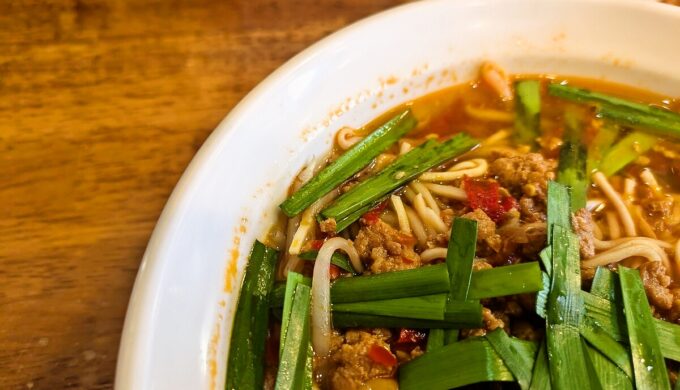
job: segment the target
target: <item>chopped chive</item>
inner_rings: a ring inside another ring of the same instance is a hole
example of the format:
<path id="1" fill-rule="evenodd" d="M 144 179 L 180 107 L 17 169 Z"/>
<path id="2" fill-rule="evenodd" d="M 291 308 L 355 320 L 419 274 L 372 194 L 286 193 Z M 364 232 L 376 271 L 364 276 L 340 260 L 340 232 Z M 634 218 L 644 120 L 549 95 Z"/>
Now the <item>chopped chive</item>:
<path id="1" fill-rule="evenodd" d="M 333 264 L 345 271 L 355 274 L 356 273 L 348 257 L 342 253 L 336 251 L 331 258 L 331 264 Z M 315 261 L 318 254 L 317 250 L 310 251 L 304 252 L 299 255 L 299 258 L 309 261 Z"/>
<path id="2" fill-rule="evenodd" d="M 618 109 L 625 109 L 640 113 L 667 118 L 673 120 L 680 120 L 680 114 L 676 113 L 672 111 L 651 105 L 638 103 L 627 100 L 602 93 L 596 92 L 586 89 L 574 87 L 565 84 L 551 83 L 548 86 L 549 94 L 557 97 L 582 103 L 598 103 L 614 107 Z"/>
<path id="3" fill-rule="evenodd" d="M 570 200 L 569 192 L 567 187 L 559 183 L 549 180 L 547 190 L 547 241 L 549 245 L 552 241 L 553 226 L 558 225 L 568 229 L 571 225 L 569 210 Z"/>
<path id="4" fill-rule="evenodd" d="M 584 300 L 586 311 L 585 316 L 593 321 L 617 341 L 622 341 L 627 340 L 626 325 L 623 313 L 619 305 L 606 299 L 593 295 L 582 290 L 581 294 Z"/>
<path id="5" fill-rule="evenodd" d="M 456 217 L 453 222 L 447 250 L 446 263 L 448 268 L 450 280 L 450 290 L 447 303 L 447 313 L 456 313 L 458 302 L 465 302 L 468 297 L 476 248 L 477 236 L 477 221 L 468 219 Z M 481 306 L 479 302 L 475 302 L 475 310 L 478 314 L 479 322 L 481 322 Z M 446 320 L 451 320 L 451 317 L 447 317 Z M 447 332 L 458 332 L 456 330 Z"/>
<path id="6" fill-rule="evenodd" d="M 384 316 L 353 313 L 334 313 L 332 317 L 334 327 L 339 328 L 355 328 L 359 327 L 368 328 L 382 327 L 387 328 L 400 328 L 427 329 L 436 328 L 441 329 L 460 328 L 461 324 L 453 322 L 434 320 L 428 320 L 409 318 Z"/>
<path id="7" fill-rule="evenodd" d="M 581 324 L 581 335 L 594 347 L 609 359 L 630 378 L 633 378 L 633 372 L 631 364 L 630 355 L 629 351 L 620 344 L 609 334 L 594 322 L 586 318 Z"/>
<path id="8" fill-rule="evenodd" d="M 377 300 L 403 298 L 449 292 L 450 287 L 448 270 L 446 264 L 438 264 L 410 270 L 397 271 L 378 274 L 345 278 L 340 278 L 331 285 L 331 299 L 333 304 L 364 301 L 368 299 Z"/>
<path id="9" fill-rule="evenodd" d="M 426 351 L 427 353 L 436 351 L 445 345 L 445 330 L 440 328 L 430 329 L 428 336 L 426 347 Z"/>
<path id="10" fill-rule="evenodd" d="M 547 245 L 539 254 L 539 258 L 546 274 L 550 276 L 552 272 L 552 250 L 551 246 Z"/>
<path id="11" fill-rule="evenodd" d="M 588 351 L 588 345 L 586 341 L 581 337 L 581 343 L 583 352 L 583 356 L 584 360 L 588 373 L 589 385 L 591 389 L 605 390 L 601 383 L 598 377 L 597 372 L 592 360 Z"/>
<path id="12" fill-rule="evenodd" d="M 570 211 L 574 212 L 586 206 L 586 194 L 588 183 L 588 177 L 586 174 L 586 148 L 583 142 L 583 126 L 578 114 L 575 110 L 567 110 L 565 113 L 565 129 L 563 137 L 563 144 L 560 150 L 558 171 L 557 174 L 557 181 L 570 189 Z"/>
<path id="13" fill-rule="evenodd" d="M 292 307 L 295 290 L 298 284 L 303 284 L 311 287 L 311 280 L 298 273 L 290 271 L 287 276 L 287 280 L 285 288 L 285 294 L 284 298 L 282 319 L 280 335 L 280 354 L 282 353 L 285 340 Z"/>
<path id="14" fill-rule="evenodd" d="M 319 219 L 333 218 L 337 221 L 342 221 L 342 226 L 337 227 L 338 232 L 360 217 L 356 212 L 364 209 L 368 206 L 371 207 L 392 192 L 425 171 L 441 164 L 456 157 L 478 145 L 478 141 L 463 133 L 461 133 L 442 143 L 430 140 L 399 157 L 379 173 L 358 184 L 344 194 L 339 197 L 329 206 L 320 212 Z"/>
<path id="15" fill-rule="evenodd" d="M 552 385 L 557 389 L 585 389 L 592 388 L 592 384 L 589 379 L 589 375 L 587 363 L 584 359 L 584 352 L 579 331 L 584 305 L 580 292 L 580 262 L 578 237 L 567 228 L 557 224 L 552 227 L 553 232 L 551 244 L 553 249 L 553 269 L 550 292 L 548 302 L 546 335 Z"/>
<path id="16" fill-rule="evenodd" d="M 540 117 L 541 107 L 540 84 L 539 80 L 522 80 L 515 83 L 515 110 L 516 112 L 514 125 L 516 132 L 516 138 L 519 143 L 531 145 L 535 145 L 537 137 L 540 135 Z"/>
<path id="17" fill-rule="evenodd" d="M 264 363 L 265 341 L 267 333 L 270 293 L 274 279 L 274 270 L 277 257 L 277 251 L 264 245 L 257 240 L 253 246 L 245 272 L 233 324 L 228 360 L 226 384 L 226 389 L 257 388 L 262 388 L 264 381 L 264 374 L 263 369 Z"/>
<path id="18" fill-rule="evenodd" d="M 603 159 L 598 169 L 606 176 L 610 176 L 616 173 L 631 163 L 654 146 L 658 140 L 655 136 L 636 131 L 629 134 L 620 140 L 611 148 Z"/>
<path id="19" fill-rule="evenodd" d="M 444 320 L 448 322 L 454 322 L 460 324 L 460 328 L 472 328 L 482 326 L 482 307 L 479 301 L 475 300 L 457 301 L 449 301 L 446 302 L 444 316 Z M 453 339 L 452 335 L 447 334 L 445 339 Z"/>
<path id="20" fill-rule="evenodd" d="M 655 328 L 659 339 L 662 353 L 665 358 L 680 362 L 680 326 L 658 319 L 654 319 Z"/>
<path id="21" fill-rule="evenodd" d="M 620 266 L 618 269 L 630 345 L 631 349 L 636 387 L 642 389 L 670 389 L 669 380 L 657 333 L 643 284 L 638 271 Z"/>
<path id="22" fill-rule="evenodd" d="M 618 275 L 605 267 L 598 267 L 597 269 L 591 285 L 591 289 L 590 293 L 598 297 L 610 300 L 611 301 L 620 301 L 620 291 L 618 279 Z"/>
<path id="23" fill-rule="evenodd" d="M 620 132 L 619 126 L 607 123 L 598 129 L 598 131 L 593 140 L 589 143 L 587 156 L 586 171 L 589 176 L 594 170 L 599 169 L 601 163 L 603 159 L 607 154 L 618 137 Z"/>
<path id="24" fill-rule="evenodd" d="M 676 118 L 640 113 L 632 110 L 616 108 L 612 106 L 604 105 L 598 109 L 598 114 L 603 118 L 627 125 L 641 128 L 656 135 L 669 136 L 677 138 L 680 137 L 680 117 Z"/>
<path id="25" fill-rule="evenodd" d="M 539 349 L 536 355 L 532 372 L 532 377 L 530 386 L 530 390 L 544 390 L 550 388 L 550 375 L 547 351 L 545 339 L 541 341 Z"/>
<path id="26" fill-rule="evenodd" d="M 340 313 L 338 312 L 377 315 L 432 320 L 444 320 L 444 313 L 446 306 L 446 294 L 436 294 L 423 296 L 383 300 L 377 300 L 346 303 L 334 303 L 332 309 L 334 313 Z"/>
<path id="27" fill-rule="evenodd" d="M 546 318 L 546 310 L 550 289 L 550 283 L 551 285 L 550 277 L 547 273 L 543 272 L 541 273 L 543 286 L 542 289 L 538 291 L 536 298 L 536 302 L 535 306 L 536 312 L 541 318 Z"/>
<path id="28" fill-rule="evenodd" d="M 445 334 L 444 341 L 445 345 L 447 345 L 458 341 L 459 336 L 460 332 L 460 329 L 449 329 Z"/>
<path id="29" fill-rule="evenodd" d="M 427 353 L 403 365 L 399 371 L 399 386 L 400 390 L 441 389 L 448 389 L 481 382 L 504 381 L 513 381 L 513 376 L 501 359 L 491 346 L 488 341 L 476 338 L 450 344 L 431 353 Z"/>
<path id="30" fill-rule="evenodd" d="M 366 166 L 374 158 L 415 127 L 417 122 L 410 109 L 408 109 L 393 118 L 359 142 L 316 175 L 307 183 L 280 205 L 283 212 L 290 217 L 298 214 L 308 207 L 315 201 L 326 194 Z"/>
<path id="31" fill-rule="evenodd" d="M 536 352 L 536 344 L 534 343 L 512 338 L 506 334 L 504 330 L 500 329 L 496 329 L 486 335 L 486 338 L 496 352 L 503 360 L 516 379 L 522 390 L 529 389 L 532 377 L 532 370 L 534 363 Z"/>
<path id="32" fill-rule="evenodd" d="M 295 289 L 290 321 L 279 365 L 276 381 L 275 390 L 281 390 L 294 389 L 303 387 L 305 382 L 305 375 L 310 333 L 310 311 L 311 291 L 310 287 L 302 284 L 298 284 Z"/>
<path id="33" fill-rule="evenodd" d="M 449 290 L 448 270 L 446 264 L 438 264 L 415 269 L 338 279 L 331 285 L 331 299 L 334 304 L 364 301 L 368 298 L 376 300 L 394 299 L 436 294 L 446 294 Z M 529 262 L 478 271 L 472 273 L 468 299 L 474 300 L 535 292 L 542 288 L 541 271 L 537 262 Z M 272 307 L 282 307 L 285 293 L 285 284 L 277 284 L 271 293 L 270 303 Z"/>
<path id="34" fill-rule="evenodd" d="M 596 376 L 599 380 L 600 383 L 605 384 L 607 389 L 633 390 L 632 380 L 612 362 L 595 348 L 588 345 L 586 348 L 587 354 L 594 369 Z"/>
<path id="35" fill-rule="evenodd" d="M 540 267 L 537 262 L 530 262 L 513 265 L 503 266 L 481 271 L 473 272 L 472 275 L 468 298 L 473 300 L 536 292 L 542 288 L 542 280 Z"/>

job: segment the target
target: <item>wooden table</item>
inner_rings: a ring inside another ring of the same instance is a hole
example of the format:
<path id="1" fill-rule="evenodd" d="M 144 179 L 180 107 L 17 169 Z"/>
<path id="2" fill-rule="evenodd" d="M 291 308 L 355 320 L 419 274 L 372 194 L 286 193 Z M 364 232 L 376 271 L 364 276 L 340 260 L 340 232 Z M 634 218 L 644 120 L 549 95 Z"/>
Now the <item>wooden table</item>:
<path id="1" fill-rule="evenodd" d="M 15 0 L 0 3 L 0 389 L 110 389 L 113 383 L 119 340 L 129 295 L 145 246 L 166 200 L 187 164 L 213 128 L 248 91 L 278 66 L 311 43 L 355 20 L 401 2 L 393 0 L 341 0 L 331 1 L 297 0 L 184 1 L 178 0 Z"/>

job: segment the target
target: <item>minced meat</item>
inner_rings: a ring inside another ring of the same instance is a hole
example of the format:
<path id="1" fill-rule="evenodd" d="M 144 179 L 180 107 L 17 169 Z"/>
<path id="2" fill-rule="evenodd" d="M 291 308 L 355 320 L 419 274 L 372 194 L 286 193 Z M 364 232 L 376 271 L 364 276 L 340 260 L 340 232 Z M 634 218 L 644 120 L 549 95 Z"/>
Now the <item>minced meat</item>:
<path id="1" fill-rule="evenodd" d="M 666 267 L 660 262 L 647 262 L 640 267 L 640 272 L 647 296 L 651 304 L 657 309 L 661 311 L 666 311 L 671 309 L 674 299 L 673 295 L 669 288 L 671 282 L 671 278 L 666 271 Z"/>
<path id="2" fill-rule="evenodd" d="M 494 221 L 490 219 L 486 213 L 480 209 L 476 209 L 461 216 L 464 218 L 471 219 L 477 221 L 477 226 L 478 230 L 477 235 L 477 241 L 484 243 L 495 252 L 500 251 L 501 241 L 501 237 L 496 232 L 496 225 Z M 484 252 L 483 248 L 479 248 L 481 252 Z"/>
<path id="3" fill-rule="evenodd" d="M 513 193 L 518 198 L 524 195 L 537 198 L 545 202 L 547 187 L 547 182 L 555 178 L 556 161 L 552 159 L 545 159 L 541 154 L 535 153 L 529 153 L 496 159 L 489 167 L 489 171 L 491 175 L 496 177 L 499 182 Z"/>
<path id="4" fill-rule="evenodd" d="M 375 378 L 388 378 L 394 375 L 396 366 L 388 367 L 372 360 L 368 354 L 371 347 L 375 345 L 390 350 L 389 341 L 392 335 L 388 329 L 377 328 L 368 330 L 349 330 L 342 336 L 333 338 L 334 344 L 331 349 L 330 362 L 334 368 L 331 379 L 331 388 L 341 390 L 361 389 L 368 380 Z"/>
<path id="5" fill-rule="evenodd" d="M 595 255 L 595 249 L 594 242 L 595 238 L 593 232 L 593 222 L 591 214 L 587 209 L 583 208 L 577 211 L 572 216 L 571 220 L 573 229 L 579 237 L 580 245 L 580 253 L 583 258 L 589 258 Z"/>
<path id="6" fill-rule="evenodd" d="M 420 257 L 413 249 L 415 241 L 412 237 L 398 231 L 382 221 L 378 220 L 377 222 L 362 227 L 354 240 L 354 244 L 361 258 L 370 264 L 370 272 L 374 274 L 399 270 L 418 268 L 421 264 Z"/>

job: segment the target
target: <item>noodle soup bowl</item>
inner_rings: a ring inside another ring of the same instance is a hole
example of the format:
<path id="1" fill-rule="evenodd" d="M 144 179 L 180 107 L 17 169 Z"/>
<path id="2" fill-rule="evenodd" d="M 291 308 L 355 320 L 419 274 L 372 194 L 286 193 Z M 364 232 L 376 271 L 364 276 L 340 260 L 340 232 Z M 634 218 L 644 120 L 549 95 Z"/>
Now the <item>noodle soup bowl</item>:
<path id="1" fill-rule="evenodd" d="M 654 90 L 669 96 L 680 96 L 680 52 L 677 39 L 680 35 L 680 8 L 644 1 L 598 0 L 539 1 L 517 0 L 472 0 L 468 1 L 424 1 L 395 8 L 356 23 L 332 35 L 299 54 L 262 82 L 222 121 L 192 161 L 168 201 L 143 257 L 127 314 L 119 355 L 116 383 L 117 389 L 218 389 L 223 387 L 231 327 L 247 256 L 255 238 L 264 236 L 278 215 L 277 205 L 282 201 L 293 178 L 303 166 L 322 157 L 330 150 L 335 132 L 343 126 L 360 127 L 388 109 L 429 92 L 473 79 L 481 61 L 491 59 L 513 73 L 588 76 Z"/>

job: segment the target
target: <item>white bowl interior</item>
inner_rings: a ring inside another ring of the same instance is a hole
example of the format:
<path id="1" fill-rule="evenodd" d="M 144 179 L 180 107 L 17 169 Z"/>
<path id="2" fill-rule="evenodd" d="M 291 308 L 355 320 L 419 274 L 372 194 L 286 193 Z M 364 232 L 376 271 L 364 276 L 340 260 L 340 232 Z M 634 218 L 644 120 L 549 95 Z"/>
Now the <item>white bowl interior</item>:
<path id="1" fill-rule="evenodd" d="M 268 228 L 292 178 L 307 161 L 328 151 L 334 132 L 343 125 L 361 126 L 391 107 L 425 93 L 471 79 L 482 59 L 492 59 L 514 73 L 550 73 L 601 78 L 658 91 L 673 96 L 680 96 L 680 51 L 676 42 L 680 34 L 680 9 L 648 2 L 578 0 L 574 1 L 481 0 L 420 2 L 390 10 L 342 30 L 300 54 L 258 86 L 217 128 L 192 162 L 168 202 L 144 256 L 127 315 L 119 359 L 116 386 L 120 389 L 214 389 L 223 387 L 231 321 L 246 260 L 251 243 Z"/>

